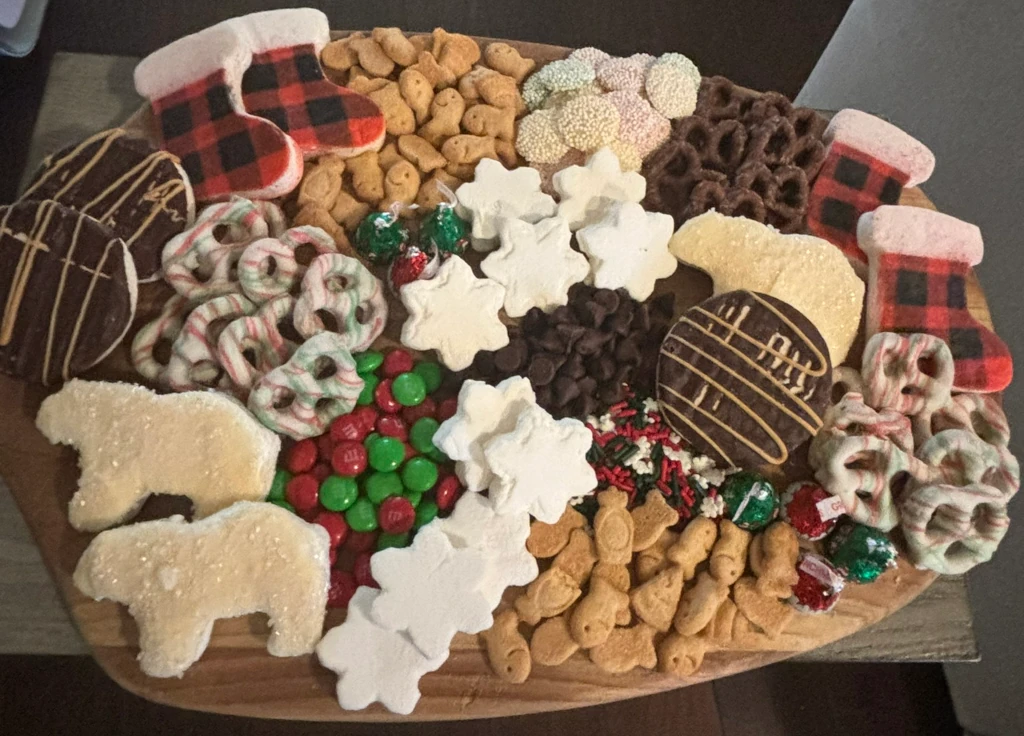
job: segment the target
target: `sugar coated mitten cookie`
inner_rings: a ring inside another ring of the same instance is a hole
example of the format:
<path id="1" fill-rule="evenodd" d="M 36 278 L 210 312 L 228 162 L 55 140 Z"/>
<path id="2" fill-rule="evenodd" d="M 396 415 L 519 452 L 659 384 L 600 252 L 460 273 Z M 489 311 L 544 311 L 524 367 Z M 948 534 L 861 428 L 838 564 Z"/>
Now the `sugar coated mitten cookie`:
<path id="1" fill-rule="evenodd" d="M 959 391 L 987 393 L 1003 390 L 1013 378 L 1012 358 L 1006 345 L 996 334 L 976 320 L 967 309 L 967 284 L 970 268 L 982 261 L 983 243 L 978 227 L 943 214 L 919 208 L 894 206 L 880 208 L 862 217 L 857 227 L 858 242 L 868 258 L 869 268 L 866 326 L 868 336 L 878 332 L 923 333 L 934 335 L 948 343 L 954 359 L 955 369 L 953 388 Z"/>
<path id="2" fill-rule="evenodd" d="M 233 25 L 221 23 L 180 39 L 147 56 L 135 69 L 135 86 L 140 95 L 150 100 L 161 145 L 179 158 L 199 201 L 223 199 L 234 193 L 255 198 L 272 198 L 286 194 L 298 184 L 303 171 L 302 152 L 294 141 L 271 121 L 245 112 L 242 101 L 241 78 L 252 57 L 248 42 Z"/>
<path id="3" fill-rule="evenodd" d="M 858 110 L 844 109 L 833 117 L 823 135 L 827 146 L 826 157 L 810 193 L 807 217 L 808 232 L 833 242 L 850 260 L 863 263 L 867 259 L 857 241 L 857 221 L 862 214 L 873 211 L 881 205 L 896 205 L 904 187 L 917 185 L 927 180 L 934 169 L 935 159 L 931 151 L 911 136 L 890 123 Z"/>
<path id="4" fill-rule="evenodd" d="M 241 79 L 242 102 L 247 113 L 270 120 L 295 141 L 305 156 L 309 157 L 332 152 L 347 158 L 381 146 L 385 133 L 385 121 L 381 110 L 370 98 L 334 84 L 326 79 L 320 65 L 319 54 L 330 39 L 328 18 L 323 12 L 310 8 L 295 8 L 252 13 L 229 21 L 248 42 L 251 60 Z"/>
<path id="5" fill-rule="evenodd" d="M 109 599 L 127 605 L 138 626 L 141 670 L 151 677 L 180 677 L 206 650 L 215 620 L 260 612 L 268 614 L 271 631 L 267 646 L 270 655 L 284 657 L 311 653 L 320 639 L 326 607 L 330 567 L 328 534 L 321 526 L 305 522 L 294 514 L 269 503 L 239 502 L 210 517 L 188 524 L 180 515 L 104 531 L 91 542 L 77 563 L 73 580 L 82 593 L 97 600 Z"/>
<path id="6" fill-rule="evenodd" d="M 134 264 L 125 243 L 111 229 L 83 213 L 74 211 L 53 200 L 23 201 L 0 209 L 0 372 L 47 385 L 75 376 L 101 361 L 121 342 L 135 314 L 138 287 Z"/>
<path id="7" fill-rule="evenodd" d="M 21 196 L 22 200 L 54 200 L 96 219 L 109 227 L 124 241 L 132 255 L 139 282 L 157 280 L 161 267 L 161 252 L 166 242 L 192 224 L 195 217 L 195 203 L 190 181 L 175 156 L 157 149 L 145 139 L 132 136 L 121 128 L 102 131 L 47 157 Z"/>
<path id="8" fill-rule="evenodd" d="M 74 445 L 80 452 L 81 478 L 69 505 L 69 521 L 78 530 L 97 531 L 132 518 L 151 493 L 188 496 L 193 502 L 195 518 L 203 517 L 241 500 L 263 500 L 270 487 L 281 440 L 262 426 L 231 397 L 205 391 L 160 396 L 143 387 L 127 384 L 73 380 L 43 402 L 35 421 L 37 426 L 50 442 Z"/>

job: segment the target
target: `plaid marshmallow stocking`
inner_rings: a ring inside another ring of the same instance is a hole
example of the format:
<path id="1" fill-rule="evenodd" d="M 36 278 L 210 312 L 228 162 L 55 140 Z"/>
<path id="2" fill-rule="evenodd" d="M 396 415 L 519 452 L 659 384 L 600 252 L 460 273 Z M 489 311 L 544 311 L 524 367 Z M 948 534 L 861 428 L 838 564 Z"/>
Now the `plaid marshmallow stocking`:
<path id="1" fill-rule="evenodd" d="M 1004 341 L 970 314 L 967 303 L 967 283 L 970 269 L 983 259 L 983 243 L 979 229 L 973 225 L 934 211 L 914 207 L 882 206 L 860 218 L 857 230 L 859 242 L 868 259 L 867 332 L 869 337 L 878 332 L 927 333 L 945 340 L 951 349 L 955 364 L 953 389 L 965 392 L 986 393 L 1003 390 L 1012 380 L 1012 358 Z"/>
<path id="2" fill-rule="evenodd" d="M 306 157 L 332 152 L 346 158 L 380 147 L 385 135 L 385 120 L 381 110 L 370 98 L 334 84 L 326 79 L 319 62 L 319 53 L 330 40 L 328 19 L 324 13 L 310 8 L 259 12 L 230 21 L 247 40 L 252 54 L 251 62 L 241 79 L 242 102 L 247 113 L 268 119 L 293 138 Z"/>
<path id="3" fill-rule="evenodd" d="M 251 57 L 246 41 L 229 23 L 221 23 L 171 43 L 143 59 L 135 69 L 135 88 L 150 101 L 162 147 L 178 156 L 198 199 L 205 201 L 225 199 L 234 194 L 256 199 L 268 199 L 284 195 L 298 185 L 303 169 L 302 154 L 295 142 L 268 120 L 248 114 L 243 110 L 240 87 L 242 74 L 249 64 Z"/>
<path id="4" fill-rule="evenodd" d="M 825 161 L 810 191 L 807 218 L 809 232 L 835 244 L 858 269 L 868 260 L 857 244 L 857 224 L 859 216 L 880 206 L 897 204 L 904 187 L 915 186 L 929 178 L 934 168 L 934 156 L 923 144 L 893 125 L 874 116 L 847 108 L 834 116 L 824 134 L 824 139 L 828 146 Z"/>

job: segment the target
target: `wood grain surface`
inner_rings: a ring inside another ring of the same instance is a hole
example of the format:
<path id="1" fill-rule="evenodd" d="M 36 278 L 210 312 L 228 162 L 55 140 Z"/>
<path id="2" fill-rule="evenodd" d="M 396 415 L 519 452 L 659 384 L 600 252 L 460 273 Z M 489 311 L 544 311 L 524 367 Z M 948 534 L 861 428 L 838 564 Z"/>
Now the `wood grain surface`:
<path id="1" fill-rule="evenodd" d="M 34 429 L 34 416 L 47 391 L 0 376 L 0 408 L 6 420 L 0 428 L 0 466 L 50 572 L 97 661 L 118 682 L 131 691 L 158 702 L 222 713 L 293 719 L 384 721 L 396 719 L 377 705 L 355 714 L 340 710 L 334 698 L 334 674 L 320 667 L 312 656 L 282 659 L 267 656 L 265 616 L 254 616 L 217 622 L 207 654 L 180 679 L 160 680 L 142 676 L 135 661 L 137 631 L 123 606 L 84 598 L 70 581 L 76 561 L 91 537 L 73 530 L 66 522 L 66 506 L 77 482 L 76 454 L 72 449 L 52 446 Z M 683 680 L 642 671 L 621 675 L 605 675 L 580 654 L 556 669 L 537 666 L 526 685 L 510 686 L 492 675 L 476 637 L 460 635 L 453 643 L 452 656 L 440 670 L 421 680 L 423 697 L 412 718 L 426 720 L 501 716 L 582 706 L 671 689 L 759 667 L 826 644 L 875 623 L 907 604 L 934 582 L 935 576 L 902 563 L 869 586 L 849 586 L 835 612 L 821 616 L 797 616 L 768 651 L 723 651 L 710 653 L 697 676 Z M 132 380 L 125 347 L 88 374 L 85 378 Z M 669 283 L 684 296 L 677 312 L 705 296 L 692 286 L 707 278 L 683 268 Z M 142 291 L 137 325 L 150 318 L 163 293 L 158 285 Z M 988 323 L 988 314 L 978 282 L 972 278 L 968 286 L 969 308 L 979 319 Z M 521 51 L 542 60 L 564 56 L 566 49 L 521 43 Z M 914 189 L 905 193 L 902 204 L 931 207 L 924 194 Z M 340 623 L 344 615 L 331 611 L 327 625 Z"/>

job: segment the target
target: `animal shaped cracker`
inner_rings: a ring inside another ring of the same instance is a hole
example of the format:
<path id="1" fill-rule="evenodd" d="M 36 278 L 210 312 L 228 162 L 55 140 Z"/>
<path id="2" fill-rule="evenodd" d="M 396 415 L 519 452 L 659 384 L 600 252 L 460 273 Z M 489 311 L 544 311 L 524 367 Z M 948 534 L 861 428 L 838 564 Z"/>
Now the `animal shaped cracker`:
<path id="1" fill-rule="evenodd" d="M 656 544 L 666 529 L 680 521 L 678 512 L 669 506 L 663 494 L 659 492 L 648 492 L 643 505 L 635 507 L 631 512 L 633 524 L 633 538 L 632 551 L 637 552 L 645 550 Z"/>
<path id="2" fill-rule="evenodd" d="M 569 628 L 568 615 L 561 615 L 543 621 L 534 630 L 530 643 L 530 652 L 533 660 L 542 665 L 551 666 L 556 666 L 564 662 L 580 648 L 573 638 Z"/>
<path id="3" fill-rule="evenodd" d="M 700 637 L 682 636 L 673 632 L 658 645 L 658 653 L 659 671 L 681 677 L 687 677 L 695 673 L 701 667 L 708 644 L 706 640 Z"/>
<path id="4" fill-rule="evenodd" d="M 670 628 L 679 603 L 684 581 L 684 571 L 676 564 L 662 571 L 651 579 L 630 592 L 631 605 L 639 618 L 661 632 L 667 632 Z"/>
<path id="5" fill-rule="evenodd" d="M 69 522 L 80 531 L 99 531 L 132 518 L 152 492 L 185 496 L 192 500 L 196 519 L 208 516 L 241 500 L 262 500 L 270 487 L 280 446 L 279 438 L 259 424 L 241 405 L 227 396 L 202 391 L 159 396 L 146 388 L 128 384 L 73 380 L 43 402 L 35 423 L 50 442 L 73 445 L 79 450 L 81 474 L 78 489 L 69 503 Z"/>
<path id="6" fill-rule="evenodd" d="M 581 596 L 581 590 L 576 581 L 566 572 L 559 568 L 552 567 L 542 573 L 527 587 L 526 592 L 515 601 L 515 608 L 523 622 L 534 626 L 542 619 L 556 616 L 566 611 Z"/>
<path id="7" fill-rule="evenodd" d="M 713 280 L 715 294 L 742 289 L 768 294 L 790 304 L 809 318 L 825 339 L 833 365 L 842 363 L 858 334 L 864 296 L 865 286 L 841 252 L 825 240 L 807 235 L 782 235 L 770 227 L 742 217 L 729 217 L 712 211 L 691 219 L 676 231 L 669 243 L 670 252 L 682 262 L 707 272 Z"/>
<path id="8" fill-rule="evenodd" d="M 518 631 L 519 620 L 514 610 L 506 610 L 495 616 L 493 626 L 482 635 L 488 654 L 488 659 L 494 672 L 505 681 L 516 684 L 525 682 L 531 672 L 531 661 L 529 645 L 523 636 Z"/>
<path id="9" fill-rule="evenodd" d="M 549 524 L 539 521 L 535 521 L 531 524 L 529 537 L 526 542 L 526 548 L 535 558 L 544 559 L 555 556 L 568 544 L 571 532 L 586 525 L 586 518 L 571 506 L 567 506 L 559 520 L 553 524 Z"/>
<path id="10" fill-rule="evenodd" d="M 687 589 L 683 594 L 673 620 L 675 631 L 682 635 L 693 635 L 704 629 L 710 622 L 729 593 L 729 585 L 714 578 L 708 572 L 703 572 L 698 577 L 695 585 Z"/>
<path id="11" fill-rule="evenodd" d="M 720 582 L 729 585 L 735 582 L 744 572 L 747 560 L 747 555 L 752 533 L 739 527 L 728 519 L 723 519 L 720 524 L 719 531 L 719 537 L 712 549 L 709 566 L 711 576 Z"/>
<path id="12" fill-rule="evenodd" d="M 614 628 L 604 643 L 590 650 L 590 659 L 605 672 L 616 673 L 627 672 L 638 666 L 652 670 L 657 664 L 657 653 L 654 646 L 655 629 L 643 622 L 628 628 Z"/>
<path id="13" fill-rule="evenodd" d="M 628 611 L 630 603 L 629 595 L 618 589 L 604 578 L 596 578 L 591 581 L 589 591 L 574 608 L 569 619 L 569 629 L 573 639 L 581 648 L 589 649 L 604 643 L 614 628 L 620 611 Z"/>
<path id="14" fill-rule="evenodd" d="M 666 550 L 666 556 L 672 562 L 680 566 L 684 571 L 684 579 L 689 580 L 694 577 L 696 566 L 708 558 L 717 537 L 717 528 L 714 521 L 706 517 L 697 517 L 686 526 L 677 541 Z"/>
<path id="15" fill-rule="evenodd" d="M 599 559 L 604 563 L 624 565 L 631 563 L 634 530 L 632 518 L 626 508 L 630 498 L 625 492 L 609 489 L 598 494 L 597 498 L 600 507 L 594 519 L 594 537 Z"/>
<path id="16" fill-rule="evenodd" d="M 321 526 L 307 523 L 289 511 L 268 503 L 240 502 L 198 522 L 186 523 L 181 515 L 100 532 L 85 550 L 74 571 L 74 584 L 86 595 L 97 600 L 109 599 L 127 605 L 139 628 L 139 660 L 142 672 L 154 677 L 180 677 L 205 651 L 215 620 L 260 612 L 268 614 L 271 630 L 267 648 L 271 656 L 296 656 L 312 652 L 321 636 L 329 581 L 329 536 Z"/>
<path id="17" fill-rule="evenodd" d="M 750 565 L 757 578 L 757 590 L 763 594 L 779 598 L 788 598 L 792 593 L 792 588 L 799 580 L 796 568 L 799 552 L 799 541 L 794 528 L 785 522 L 775 522 L 766 528 L 763 533 L 754 538 L 750 546 Z"/>
<path id="18" fill-rule="evenodd" d="M 747 576 L 739 579 L 733 586 L 733 597 L 739 612 L 771 638 L 778 636 L 795 614 L 795 609 L 773 597 L 764 594 L 758 591 L 756 581 L 753 577 Z"/>
<path id="19" fill-rule="evenodd" d="M 586 530 L 581 528 L 572 531 L 567 545 L 555 558 L 552 563 L 552 568 L 556 568 L 564 571 L 575 580 L 578 585 L 583 586 L 589 578 L 598 560 L 595 543 Z"/>

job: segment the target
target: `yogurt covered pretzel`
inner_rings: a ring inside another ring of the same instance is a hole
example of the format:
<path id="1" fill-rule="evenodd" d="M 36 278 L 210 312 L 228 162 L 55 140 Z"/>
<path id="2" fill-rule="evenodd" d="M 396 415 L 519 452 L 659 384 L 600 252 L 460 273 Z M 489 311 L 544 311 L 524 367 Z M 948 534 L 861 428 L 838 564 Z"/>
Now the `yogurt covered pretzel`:
<path id="1" fill-rule="evenodd" d="M 283 212 L 271 202 L 253 202 L 237 197 L 225 202 L 209 206 L 198 216 L 194 226 L 171 239 L 164 248 L 162 258 L 164 277 L 178 293 L 195 302 L 241 291 L 241 287 L 232 274 L 233 267 L 249 244 L 258 239 L 281 233 L 284 222 Z"/>
<path id="2" fill-rule="evenodd" d="M 238 277 L 243 292 L 256 303 L 262 303 L 281 295 L 289 294 L 306 269 L 298 263 L 294 252 L 302 245 L 311 245 L 318 255 L 338 252 L 333 238 L 320 228 L 308 226 L 290 228 L 278 237 L 262 238 L 250 244 L 244 251 L 238 263 Z M 275 268 L 271 274 L 271 263 Z"/>
<path id="3" fill-rule="evenodd" d="M 285 338 L 281 333 L 279 324 L 290 316 L 296 300 L 287 293 L 265 303 L 251 316 L 241 317 L 231 322 L 220 335 L 217 344 L 217 358 L 231 380 L 238 388 L 247 390 L 267 372 L 283 364 L 298 347 L 295 343 Z M 255 354 L 255 365 L 246 356 L 247 350 Z"/>
<path id="4" fill-rule="evenodd" d="M 308 338 L 327 330 L 317 311 L 324 310 L 334 315 L 344 345 L 352 352 L 359 352 L 367 349 L 383 330 L 387 320 L 388 308 L 380 281 L 358 260 L 341 254 L 320 255 L 313 260 L 303 278 L 301 293 L 294 310 L 294 326 L 301 335 Z"/>
<path id="5" fill-rule="evenodd" d="M 330 332 L 323 332 L 312 337 L 299 347 L 287 362 L 269 372 L 258 381 L 249 396 L 248 407 L 264 425 L 273 430 L 296 439 L 315 436 L 323 433 L 333 419 L 352 410 L 363 388 L 364 382 L 357 374 L 354 360 L 343 336 Z"/>
<path id="6" fill-rule="evenodd" d="M 195 308 L 186 320 L 182 329 L 172 346 L 172 354 L 166 373 L 169 385 L 176 391 L 184 391 L 207 387 L 226 389 L 231 388 L 231 381 L 221 368 L 216 353 L 216 346 L 219 335 L 213 333 L 214 323 L 227 323 L 240 317 L 252 314 L 257 309 L 252 302 L 240 294 L 227 294 L 213 299 Z"/>
<path id="7" fill-rule="evenodd" d="M 910 417 L 929 414 L 939 409 L 949 401 L 954 371 L 954 361 L 948 345 L 938 337 L 921 333 L 906 335 L 884 332 L 873 335 L 868 342 L 863 355 L 862 366 L 865 402 L 875 409 L 888 408 Z"/>
<path id="8" fill-rule="evenodd" d="M 875 410 L 865 404 L 861 394 L 852 391 L 845 394 L 840 401 L 827 409 L 824 415 L 822 428 L 812 441 L 809 453 L 813 463 L 819 459 L 820 446 L 833 435 L 870 435 L 892 441 L 900 450 L 913 454 L 914 446 L 910 420 L 900 413 L 890 409 Z"/>
<path id="9" fill-rule="evenodd" d="M 1019 466 L 1014 456 L 1004 449 L 986 443 L 971 431 L 951 429 L 939 432 L 921 446 L 918 451 L 919 459 L 937 470 L 945 482 L 959 485 L 984 484 L 994 487 L 1004 495 L 1004 504 L 1019 490 Z"/>
<path id="10" fill-rule="evenodd" d="M 902 527 L 911 561 L 919 567 L 930 569 L 941 574 L 961 574 L 978 564 L 989 560 L 1008 530 L 1009 520 L 1005 505 L 1005 498 L 1000 490 L 986 484 L 974 483 L 964 486 L 937 484 L 923 485 L 910 492 L 902 503 Z"/>
<path id="11" fill-rule="evenodd" d="M 963 393 L 953 396 L 947 404 L 928 417 L 916 418 L 914 422 L 915 440 L 921 445 L 933 435 L 946 429 L 960 429 L 972 432 L 988 444 L 998 447 L 1008 447 L 1010 432 L 1007 419 L 996 397 L 990 394 Z"/>
<path id="12" fill-rule="evenodd" d="M 190 302 L 178 293 L 168 299 L 157 318 L 140 328 L 132 341 L 131 358 L 134 366 L 138 373 L 146 379 L 167 385 L 167 365 L 160 362 L 154 354 L 155 347 L 162 341 L 174 342 L 180 333 L 186 316 L 190 309 Z"/>

